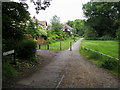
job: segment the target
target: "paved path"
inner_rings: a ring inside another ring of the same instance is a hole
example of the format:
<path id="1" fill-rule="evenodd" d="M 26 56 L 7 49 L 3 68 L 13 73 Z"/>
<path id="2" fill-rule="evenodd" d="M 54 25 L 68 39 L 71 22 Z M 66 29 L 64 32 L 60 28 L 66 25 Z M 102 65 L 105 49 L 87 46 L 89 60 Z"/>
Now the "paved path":
<path id="1" fill-rule="evenodd" d="M 118 87 L 118 81 L 116 77 L 104 70 L 100 68 L 99 68 L 92 64 L 87 60 L 81 56 L 78 50 L 79 50 L 80 41 L 83 39 L 81 38 L 72 46 L 73 50 L 71 52 L 70 50 L 60 51 L 52 58 L 46 58 L 46 60 L 52 59 L 52 61 L 43 67 L 44 68 L 39 69 L 34 73 L 27 78 L 25 78 L 19 81 L 18 84 L 21 88 L 25 87 L 34 88 L 69 88 L 89 88 L 93 87 L 98 88 L 105 88 L 109 87 L 116 88 Z M 46 52 L 52 53 L 54 51 L 50 51 L 41 50 L 37 51 L 37 55 L 46 55 L 45 51 Z"/>

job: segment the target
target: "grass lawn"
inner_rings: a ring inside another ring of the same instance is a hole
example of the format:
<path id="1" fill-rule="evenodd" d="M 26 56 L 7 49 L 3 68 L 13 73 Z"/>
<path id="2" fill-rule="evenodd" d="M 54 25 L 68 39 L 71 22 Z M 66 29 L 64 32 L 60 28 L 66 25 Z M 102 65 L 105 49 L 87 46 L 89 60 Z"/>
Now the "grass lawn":
<path id="1" fill-rule="evenodd" d="M 70 38 L 69 38 L 66 40 L 62 41 L 58 41 L 54 43 L 49 44 L 49 50 L 60 50 L 60 42 L 61 42 L 61 50 L 65 50 L 69 48 L 70 46 L 70 42 L 74 43 L 74 39 Z M 42 45 L 41 48 L 41 50 L 47 50 L 47 45 Z M 75 40 L 77 40 L 81 37 L 76 37 Z M 39 47 L 36 48 L 39 49 Z"/>
<path id="2" fill-rule="evenodd" d="M 109 55 L 113 57 L 118 58 L 118 41 L 109 41 L 95 40 L 83 40 L 81 46 L 83 46 L 94 50 L 105 54 Z"/>
<path id="3" fill-rule="evenodd" d="M 106 69 L 112 73 L 116 75 L 119 75 L 120 77 L 120 73 L 118 72 L 120 64 L 119 65 L 119 61 L 115 60 L 114 58 L 110 58 L 106 56 L 98 54 L 92 51 L 89 51 L 85 49 L 81 48 L 81 46 L 83 46 L 87 48 L 92 49 L 99 52 L 109 55 L 113 57 L 118 58 L 118 41 L 110 41 L 94 40 L 83 40 L 80 46 L 80 53 L 84 55 L 82 56 L 84 56 L 90 60 L 90 62 L 91 62 L 97 65 L 98 66 Z"/>

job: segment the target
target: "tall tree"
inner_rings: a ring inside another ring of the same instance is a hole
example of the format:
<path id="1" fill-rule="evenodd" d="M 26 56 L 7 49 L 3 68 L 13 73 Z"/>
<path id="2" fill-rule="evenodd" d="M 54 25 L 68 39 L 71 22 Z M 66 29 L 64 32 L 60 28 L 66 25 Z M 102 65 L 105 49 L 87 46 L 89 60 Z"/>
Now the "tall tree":
<path id="1" fill-rule="evenodd" d="M 67 24 L 73 28 L 73 33 L 79 35 L 79 36 L 83 36 L 84 32 L 84 20 L 77 19 L 73 21 L 68 21 Z"/>
<path id="2" fill-rule="evenodd" d="M 83 10 L 86 17 L 88 18 L 86 22 L 86 25 L 90 26 L 94 31 L 95 33 L 96 31 L 96 36 L 101 37 L 105 35 L 108 35 L 112 37 L 116 37 L 116 29 L 118 28 L 117 26 L 119 25 L 115 26 L 115 21 L 118 20 L 118 7 L 119 6 L 115 5 L 119 3 L 111 2 L 88 2 L 88 3 L 83 5 Z"/>
<path id="3" fill-rule="evenodd" d="M 16 44 L 17 41 L 21 40 L 24 36 L 23 32 L 24 32 L 26 21 L 27 23 L 27 19 L 28 21 L 30 17 L 29 14 L 28 10 L 27 12 L 28 7 L 27 4 L 20 3 L 14 2 L 3 2 L 2 5 L 2 37 L 4 50 L 6 47 L 7 51 L 9 49 L 13 49 Z"/>
<path id="4" fill-rule="evenodd" d="M 60 22 L 60 17 L 59 17 L 55 15 L 55 17 L 54 15 L 52 19 L 51 20 L 51 28 L 53 32 L 59 36 L 60 36 L 60 35 L 62 32 L 61 28 L 62 30 L 62 26 Z"/>
<path id="5" fill-rule="evenodd" d="M 27 11 L 28 7 L 27 4 L 20 3 L 14 2 L 3 2 L 2 5 L 2 28 L 3 32 L 2 30 L 3 39 L 13 38 L 16 39 L 21 39 L 22 35 L 23 35 L 23 31 L 25 27 L 24 28 L 26 21 L 27 23 L 27 19 L 28 21 L 30 17 L 29 15 L 29 12 Z"/>

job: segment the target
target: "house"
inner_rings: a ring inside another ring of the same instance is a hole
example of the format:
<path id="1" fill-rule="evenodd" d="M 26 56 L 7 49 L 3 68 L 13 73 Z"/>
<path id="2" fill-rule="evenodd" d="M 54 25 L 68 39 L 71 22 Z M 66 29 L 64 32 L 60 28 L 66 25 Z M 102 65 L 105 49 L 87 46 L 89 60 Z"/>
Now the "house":
<path id="1" fill-rule="evenodd" d="M 39 26 L 42 26 L 46 31 L 47 26 L 47 22 L 45 21 L 40 21 L 38 22 Z"/>
<path id="2" fill-rule="evenodd" d="M 67 24 L 63 24 L 63 29 L 61 29 L 65 32 L 70 32 L 72 35 L 72 29 L 74 29 Z"/>
<path id="3" fill-rule="evenodd" d="M 47 22 L 45 21 L 40 21 L 38 20 L 38 25 L 42 27 L 46 30 L 47 26 Z M 32 19 L 32 20 L 34 23 L 37 19 L 36 20 L 35 15 Z"/>

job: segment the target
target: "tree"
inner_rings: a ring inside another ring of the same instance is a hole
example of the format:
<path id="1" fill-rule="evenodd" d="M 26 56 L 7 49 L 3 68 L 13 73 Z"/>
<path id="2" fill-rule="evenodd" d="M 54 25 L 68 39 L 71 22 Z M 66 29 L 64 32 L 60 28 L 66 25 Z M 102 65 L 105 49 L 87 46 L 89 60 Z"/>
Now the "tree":
<path id="1" fill-rule="evenodd" d="M 55 17 L 54 15 L 52 19 L 51 20 L 51 28 L 53 33 L 59 35 L 57 36 L 61 36 L 61 33 L 64 31 L 60 30 L 63 28 L 60 22 L 60 18 L 59 17 L 55 15 Z"/>
<path id="2" fill-rule="evenodd" d="M 79 36 L 83 36 L 84 32 L 84 21 L 79 19 L 77 19 L 73 21 L 68 21 L 67 24 L 73 28 L 73 33 L 79 35 Z"/>
<path id="3" fill-rule="evenodd" d="M 91 29 L 92 27 L 95 33 L 96 31 L 96 36 L 101 37 L 107 35 L 108 35 L 114 38 L 115 36 L 116 38 L 116 30 L 118 27 L 117 23 L 116 25 L 115 22 L 117 19 L 118 21 L 118 12 L 117 14 L 118 10 L 118 3 L 113 2 L 109 3 L 111 2 L 88 2 L 88 3 L 83 5 L 83 10 L 86 17 L 88 18 L 86 22 L 86 25 L 91 27 Z"/>
<path id="4" fill-rule="evenodd" d="M 3 37 L 2 38 L 3 42 L 3 46 L 5 46 L 9 49 L 11 48 L 11 50 L 13 46 L 14 48 L 14 44 L 18 41 L 21 40 L 24 36 L 23 32 L 24 32 L 26 21 L 27 23 L 27 19 L 28 21 L 30 17 L 29 15 L 30 15 L 28 11 L 27 12 L 28 7 L 27 4 L 20 3 L 14 2 L 3 2 L 2 5 L 2 33 Z M 12 40 L 11 43 L 8 44 L 9 41 Z M 10 46 L 8 48 L 7 45 L 8 45 Z"/>
<path id="5" fill-rule="evenodd" d="M 29 34 L 34 38 L 35 38 L 43 36 L 47 36 L 47 32 L 44 30 L 46 29 L 44 29 L 40 26 L 38 25 L 38 21 L 37 19 L 34 23 L 32 20 L 30 20 L 27 27 L 26 28 L 26 32 L 24 33 Z"/>

